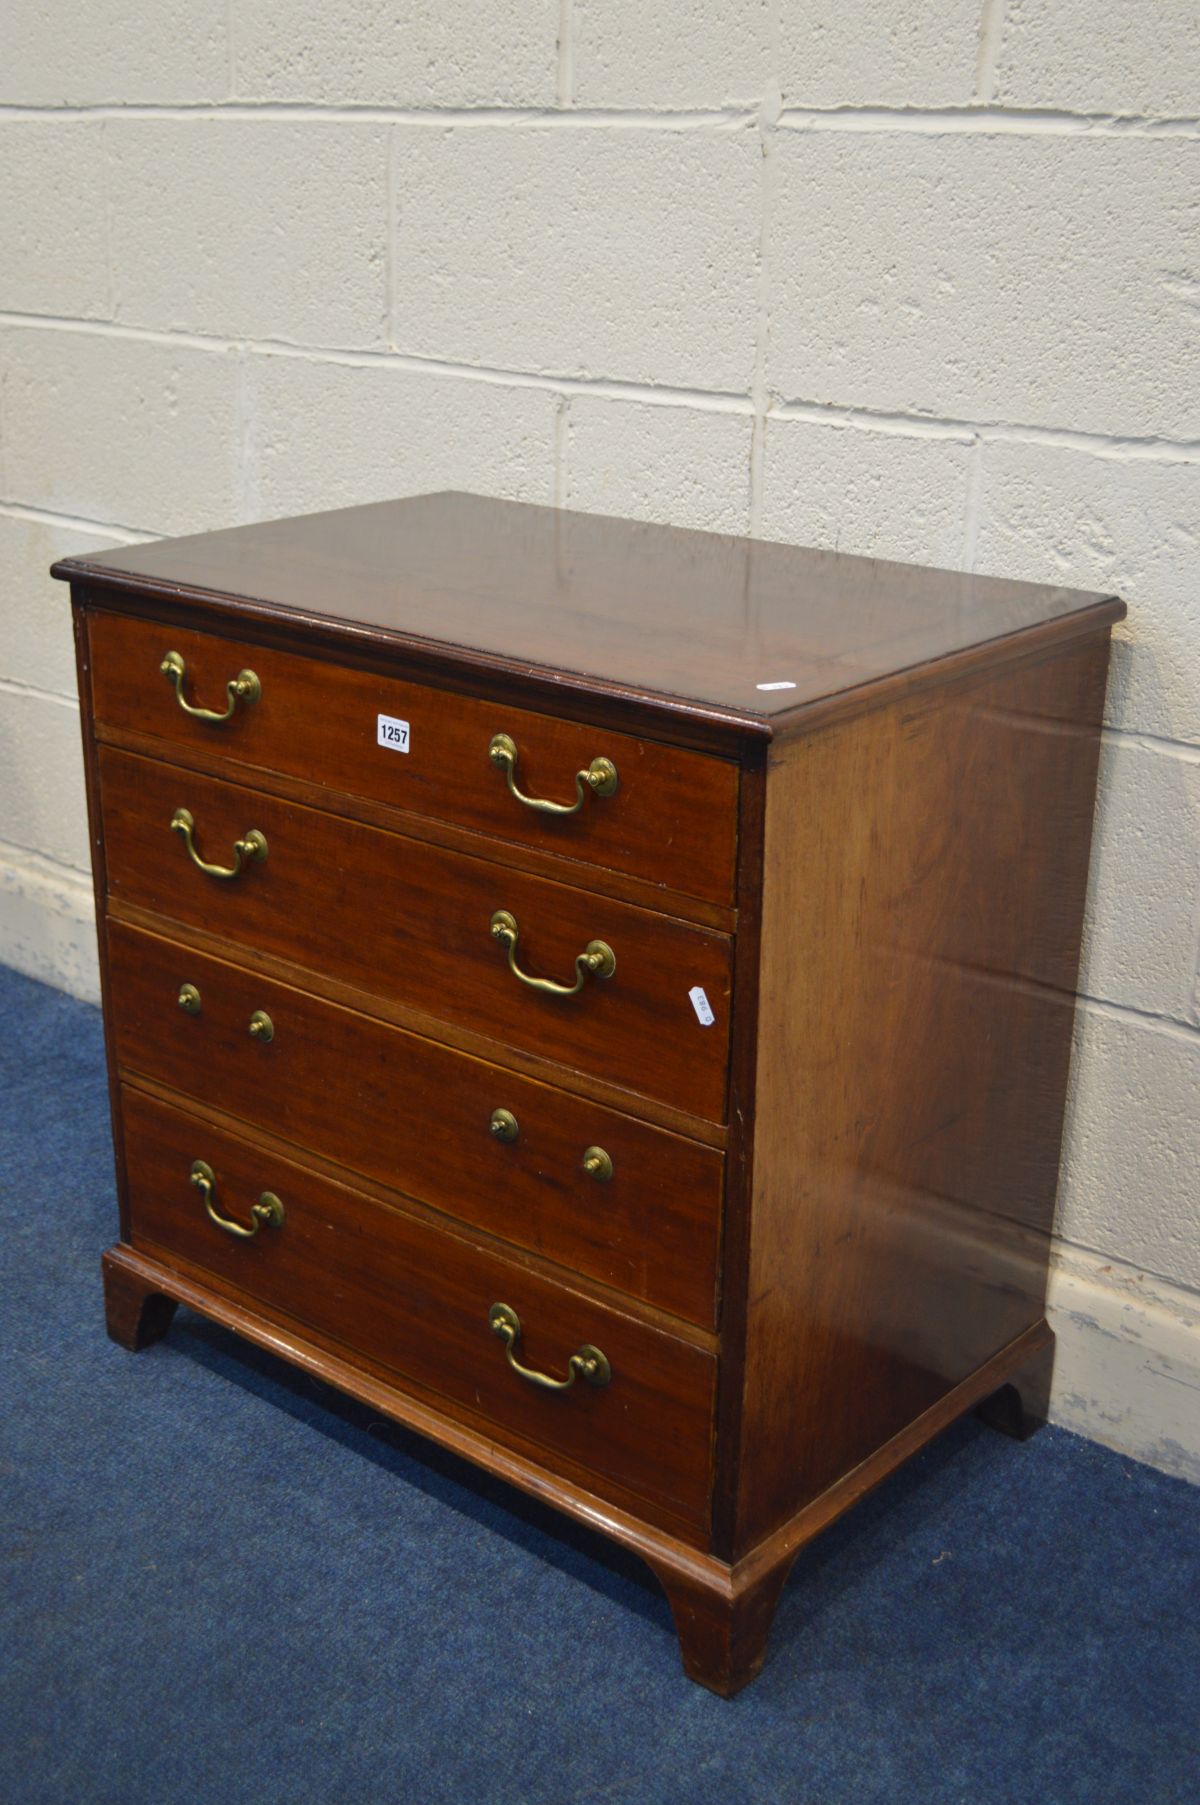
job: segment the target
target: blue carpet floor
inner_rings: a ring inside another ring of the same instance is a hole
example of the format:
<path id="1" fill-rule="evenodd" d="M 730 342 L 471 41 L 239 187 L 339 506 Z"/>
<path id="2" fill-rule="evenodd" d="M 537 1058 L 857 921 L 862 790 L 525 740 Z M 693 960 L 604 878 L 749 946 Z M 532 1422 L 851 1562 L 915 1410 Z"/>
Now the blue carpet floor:
<path id="1" fill-rule="evenodd" d="M 7 1805 L 380 1805 L 486 1801 L 488 1805 L 993 1804 L 1188 1805 L 1200 1798 L 1200 1492 L 1054 1429 L 1021 1447 L 968 1420 L 953 1430 L 801 1556 L 784 1597 L 763 1677 L 731 1704 L 684 1681 L 662 1599 L 648 1573 L 606 1544 L 182 1311 L 166 1341 L 134 1358 L 105 1338 L 97 1258 L 116 1230 L 99 1013 L 0 969 L 0 1175 L 3 1221 L 0 1671 L 0 1799 Z"/>

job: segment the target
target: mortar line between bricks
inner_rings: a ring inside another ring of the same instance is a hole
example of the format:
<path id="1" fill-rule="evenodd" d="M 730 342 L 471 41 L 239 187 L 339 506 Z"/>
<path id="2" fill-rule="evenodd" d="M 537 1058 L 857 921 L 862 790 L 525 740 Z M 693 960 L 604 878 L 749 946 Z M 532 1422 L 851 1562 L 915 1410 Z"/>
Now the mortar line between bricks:
<path id="1" fill-rule="evenodd" d="M 396 328 L 396 286 L 395 282 L 396 242 L 398 231 L 395 172 L 396 152 L 396 137 L 393 129 L 384 133 L 385 167 L 385 262 L 384 335 L 389 348 L 394 345 Z"/>
<path id="2" fill-rule="evenodd" d="M 994 99 L 996 68 L 1002 38 L 1006 0 L 983 0 L 979 29 L 979 40 L 976 70 L 975 100 L 977 105 L 988 106 Z"/>
<path id="3" fill-rule="evenodd" d="M 1158 1032 L 1179 1043 L 1190 1047 L 1200 1045 L 1200 1028 L 1195 1024 L 1178 1017 L 1138 1008 L 1134 1005 L 1119 1003 L 1078 991 L 1075 1001 L 1083 1013 L 1110 1020 L 1137 1023 Z"/>
<path id="4" fill-rule="evenodd" d="M 353 367 L 396 368 L 415 373 L 442 375 L 510 387 L 525 387 L 553 393 L 598 394 L 609 398 L 654 401 L 664 405 L 687 405 L 721 412 L 750 413 L 753 404 L 749 393 L 656 385 L 616 379 L 523 371 L 437 359 L 389 349 L 346 349 L 176 331 L 61 316 L 23 314 L 0 309 L 0 327 L 54 331 L 151 344 L 169 349 L 188 348 L 219 356 L 246 350 L 257 355 L 289 357 L 304 361 Z"/>
<path id="5" fill-rule="evenodd" d="M 1161 1309 L 1175 1315 L 1183 1310 L 1191 1318 L 1200 1295 L 1197 1288 L 1152 1266 L 1140 1264 L 1124 1256 L 1053 1230 L 1049 1237 L 1052 1268 L 1065 1279 L 1082 1276 L 1068 1265 L 1074 1256 L 1084 1267 L 1095 1261 L 1097 1269 L 1086 1274 L 1087 1279 L 1094 1284 L 1102 1285 L 1139 1306 Z M 1156 1289 L 1148 1295 L 1138 1281 L 1142 1278 L 1149 1279 Z M 1114 1272 L 1113 1278 L 1108 1280 L 1102 1270 L 1106 1267 Z"/>
<path id="6" fill-rule="evenodd" d="M 1062 427 L 885 410 L 783 398 L 777 395 L 772 398 L 771 415 L 781 419 L 800 419 L 866 430 L 893 431 L 905 436 L 969 438 L 978 435 L 986 441 L 1044 443 L 1116 458 L 1142 458 L 1154 461 L 1190 461 L 1200 458 L 1200 440 L 1173 439 L 1163 435 L 1135 435 L 1086 431 Z"/>
<path id="7" fill-rule="evenodd" d="M 88 533 L 99 533 L 108 537 L 122 538 L 134 542 L 149 542 L 160 536 L 146 531 L 111 522 L 107 522 L 31 505 L 12 499 L 0 498 L 0 514 L 41 524 Z"/>
<path id="8" fill-rule="evenodd" d="M 353 367 L 387 367 L 515 387 L 725 412 L 753 413 L 752 393 L 653 384 L 605 377 L 587 377 L 463 363 L 388 349 L 349 349 L 168 330 L 66 316 L 30 314 L 0 309 L 0 327 L 77 333 L 219 354 L 241 351 Z M 1135 435 L 1083 431 L 1063 427 L 900 412 L 789 399 L 770 393 L 767 404 L 770 416 L 913 437 L 972 439 L 978 434 L 985 442 L 1046 444 L 1121 461 L 1193 462 L 1200 459 L 1200 440 L 1181 440 L 1162 435 Z"/>
<path id="9" fill-rule="evenodd" d="M 1166 735 L 1155 735 L 1138 730 L 1113 727 L 1105 725 L 1102 729 L 1102 741 L 1131 747 L 1160 756 L 1170 757 L 1185 764 L 1200 764 L 1200 745 L 1184 740 L 1178 740 Z"/>
<path id="10" fill-rule="evenodd" d="M 113 255 L 114 232 L 113 224 L 112 184 L 106 121 L 99 121 L 98 126 L 98 157 L 102 189 L 103 213 L 103 233 L 105 286 L 108 315 L 114 317 L 118 309 L 116 274 Z"/>
<path id="11" fill-rule="evenodd" d="M 0 838 L 0 868 L 23 866 L 36 876 L 51 882 L 60 882 L 69 888 L 77 888 L 90 913 L 94 898 L 92 872 L 64 862 L 43 850 L 25 847 L 16 841 Z"/>
<path id="12" fill-rule="evenodd" d="M 781 127 L 797 131 L 910 132 L 937 135 L 949 134 L 1176 138 L 1190 139 L 1200 135 L 1200 117 L 1074 113 L 1070 111 L 973 104 L 947 108 L 863 107 L 814 108 L 784 107 L 780 117 Z"/>
<path id="13" fill-rule="evenodd" d="M 164 104 L 85 104 L 71 106 L 0 104 L 0 121 L 70 121 L 100 118 L 139 120 L 214 120 L 423 125 L 442 131 L 448 126 L 521 128 L 530 126 L 568 129 L 602 127 L 675 130 L 743 128 L 754 124 L 759 103 L 691 109 L 580 108 L 572 105 L 449 107 L 421 108 L 365 104 L 251 101 L 240 98 L 235 101 Z"/>
<path id="14" fill-rule="evenodd" d="M 100 103 L 69 106 L 0 104 L 0 121 L 92 119 L 294 121 L 408 124 L 443 129 L 448 125 L 513 127 L 532 126 L 565 129 L 613 128 L 679 130 L 751 127 L 757 119 L 759 103 L 699 109 L 455 106 L 420 108 L 363 104 L 238 101 L 128 105 Z M 1200 136 L 1200 116 L 1091 113 L 968 103 L 953 107 L 784 106 L 778 122 L 783 128 L 798 131 L 957 133 L 1191 139 Z"/>
<path id="15" fill-rule="evenodd" d="M 570 425 L 570 396 L 560 395 L 556 404 L 553 428 L 553 487 L 554 505 L 559 508 L 567 507 L 569 475 L 568 465 Z"/>
<path id="16" fill-rule="evenodd" d="M 971 446 L 963 513 L 963 534 L 961 554 L 963 568 L 968 571 L 975 571 L 982 508 L 984 452 L 982 436 L 976 435 Z"/>
<path id="17" fill-rule="evenodd" d="M 45 689 L 39 685 L 0 675 L 0 693 L 14 696 L 48 701 L 73 711 L 78 711 L 78 700 L 76 696 Z"/>
<path id="18" fill-rule="evenodd" d="M 92 894 L 92 876 L 90 866 L 77 866 L 67 860 L 46 852 L 43 848 L 25 845 L 19 840 L 6 839 L 0 841 L 0 863 L 14 864 L 14 860 L 5 860 L 3 856 L 6 851 L 17 854 L 35 870 L 41 867 L 43 875 L 59 874 L 78 880 L 86 886 L 90 898 Z"/>
<path id="19" fill-rule="evenodd" d="M 771 314 L 772 282 L 769 268 L 776 182 L 775 126 L 780 108 L 780 90 L 777 72 L 769 76 L 758 116 L 760 147 L 760 168 L 758 188 L 760 213 L 757 252 L 754 365 L 751 383 L 753 418 L 748 471 L 748 530 L 753 537 L 760 529 L 765 488 L 767 415 L 771 404 L 767 376 Z M 781 36 L 778 0 L 771 0 L 768 9 L 768 32 L 773 72 L 778 70 Z"/>

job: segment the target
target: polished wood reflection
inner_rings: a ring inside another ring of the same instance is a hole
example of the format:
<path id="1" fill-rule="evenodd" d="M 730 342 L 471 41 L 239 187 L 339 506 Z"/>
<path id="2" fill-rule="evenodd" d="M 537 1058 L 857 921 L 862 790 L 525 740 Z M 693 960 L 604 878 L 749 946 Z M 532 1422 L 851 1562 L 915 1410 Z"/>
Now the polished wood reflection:
<path id="1" fill-rule="evenodd" d="M 782 720 L 800 706 L 1049 624 L 1113 618 L 1112 599 L 999 579 L 449 492 L 248 526 L 64 560 L 56 569 L 69 577 L 191 599 L 223 598 L 223 613 L 305 627 L 337 621 L 349 639 L 425 654 L 441 646 L 459 654 L 451 662 L 574 673 L 600 685 L 741 719 Z"/>

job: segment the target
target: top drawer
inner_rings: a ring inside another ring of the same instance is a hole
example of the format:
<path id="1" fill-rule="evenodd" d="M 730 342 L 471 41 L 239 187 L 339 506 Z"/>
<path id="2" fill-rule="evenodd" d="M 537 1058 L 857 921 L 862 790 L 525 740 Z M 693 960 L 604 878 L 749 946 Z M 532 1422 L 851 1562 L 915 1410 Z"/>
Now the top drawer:
<path id="1" fill-rule="evenodd" d="M 101 726 L 152 735 L 173 745 L 199 747 L 248 767 L 297 777 L 516 843 L 601 866 L 722 906 L 733 904 L 737 767 L 721 759 L 353 668 L 119 614 L 98 611 L 90 624 L 93 706 Z M 221 714 L 231 705 L 227 686 L 248 668 L 257 680 L 257 699 L 235 699 L 226 719 L 203 718 L 192 710 Z M 571 813 L 551 813 L 531 805 L 533 800 L 579 806 Z M 167 653 L 178 654 L 175 677 L 161 669 Z M 598 788 L 576 779 L 596 768 Z M 502 734 L 508 741 L 493 755 L 493 742 Z"/>

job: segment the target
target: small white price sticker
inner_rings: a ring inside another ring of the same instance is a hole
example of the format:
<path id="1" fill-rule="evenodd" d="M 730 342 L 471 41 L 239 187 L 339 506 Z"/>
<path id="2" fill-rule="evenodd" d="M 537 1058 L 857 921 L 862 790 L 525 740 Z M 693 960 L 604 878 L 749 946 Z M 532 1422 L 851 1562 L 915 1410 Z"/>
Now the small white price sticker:
<path id="1" fill-rule="evenodd" d="M 408 721 L 388 716 L 382 713 L 377 716 L 377 744 L 404 753 L 410 752 L 410 725 Z"/>
<path id="2" fill-rule="evenodd" d="M 698 985 L 689 990 L 689 997 L 701 1026 L 707 1027 L 715 1022 L 715 1016 L 704 989 Z"/>

